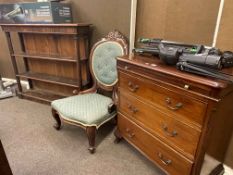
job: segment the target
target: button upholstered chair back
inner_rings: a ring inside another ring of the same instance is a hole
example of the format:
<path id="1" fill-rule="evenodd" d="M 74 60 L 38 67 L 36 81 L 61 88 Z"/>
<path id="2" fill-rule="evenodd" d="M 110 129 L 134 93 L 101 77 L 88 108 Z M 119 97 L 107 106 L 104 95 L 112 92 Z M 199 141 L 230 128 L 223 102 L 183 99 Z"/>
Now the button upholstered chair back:
<path id="1" fill-rule="evenodd" d="M 118 80 L 117 76 L 117 72 L 116 57 L 128 54 L 128 48 L 127 43 L 125 39 L 120 32 L 116 31 L 112 31 L 114 32 L 111 32 L 104 38 L 95 44 L 92 48 L 90 56 L 90 67 L 94 82 L 96 86 L 108 91 L 111 91 Z"/>

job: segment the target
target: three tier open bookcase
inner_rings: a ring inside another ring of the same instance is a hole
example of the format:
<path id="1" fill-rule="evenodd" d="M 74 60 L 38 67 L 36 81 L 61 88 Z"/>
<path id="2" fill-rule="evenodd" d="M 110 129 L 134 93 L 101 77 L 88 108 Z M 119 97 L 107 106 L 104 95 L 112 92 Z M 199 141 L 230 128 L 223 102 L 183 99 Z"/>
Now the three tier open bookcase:
<path id="1" fill-rule="evenodd" d="M 77 23 L 79 24 L 1 24 L 2 29 L 5 33 L 14 70 L 18 86 L 18 96 L 21 98 L 25 98 L 38 101 L 40 102 L 49 103 L 53 100 L 76 94 L 78 94 L 80 90 L 84 89 L 90 85 L 90 76 L 88 63 L 88 59 L 90 47 L 90 24 Z M 21 47 L 21 52 L 18 53 L 14 52 L 15 48 L 12 40 L 13 32 L 18 34 Z M 30 88 L 29 90 L 24 90 L 21 85 L 20 80 L 27 80 Z M 18 63 L 19 65 L 19 59 L 23 59 L 25 70 L 24 72 L 19 72 Z"/>

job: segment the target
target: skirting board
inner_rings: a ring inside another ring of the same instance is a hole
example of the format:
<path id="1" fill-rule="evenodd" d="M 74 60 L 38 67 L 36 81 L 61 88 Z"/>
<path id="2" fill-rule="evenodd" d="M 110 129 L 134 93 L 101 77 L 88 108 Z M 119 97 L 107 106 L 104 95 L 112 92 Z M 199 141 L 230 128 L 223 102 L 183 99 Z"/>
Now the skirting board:
<path id="1" fill-rule="evenodd" d="M 22 86 L 23 86 L 27 89 L 29 89 L 29 83 L 26 81 L 20 80 L 22 81 L 20 81 Z M 8 81 L 16 83 L 16 80 L 15 79 L 3 78 L 1 79 L 4 81 Z"/>

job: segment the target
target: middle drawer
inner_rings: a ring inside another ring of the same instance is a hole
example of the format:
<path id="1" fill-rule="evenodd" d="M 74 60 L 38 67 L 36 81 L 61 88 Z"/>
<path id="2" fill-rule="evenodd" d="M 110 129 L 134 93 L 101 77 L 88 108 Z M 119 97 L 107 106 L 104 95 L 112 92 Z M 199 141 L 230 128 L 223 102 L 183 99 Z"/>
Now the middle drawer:
<path id="1" fill-rule="evenodd" d="M 173 116 L 176 116 L 183 120 L 185 120 L 194 124 L 199 127 L 203 125 L 207 104 L 204 102 L 178 93 L 175 88 L 168 89 L 160 85 L 154 81 L 149 80 L 149 79 L 138 76 L 136 77 L 124 72 L 119 71 L 119 84 L 120 90 L 123 90 L 130 94 L 136 96 L 144 101 L 151 104 L 157 108 Z"/>
<path id="2" fill-rule="evenodd" d="M 174 117 L 171 117 L 161 112 L 151 105 L 145 103 L 121 90 L 119 98 L 120 100 L 119 107 L 119 111 L 125 114 L 151 133 L 154 134 L 160 138 L 165 142 L 192 160 L 193 160 L 195 155 L 200 135 L 200 131 L 189 126 L 179 121 Z"/>

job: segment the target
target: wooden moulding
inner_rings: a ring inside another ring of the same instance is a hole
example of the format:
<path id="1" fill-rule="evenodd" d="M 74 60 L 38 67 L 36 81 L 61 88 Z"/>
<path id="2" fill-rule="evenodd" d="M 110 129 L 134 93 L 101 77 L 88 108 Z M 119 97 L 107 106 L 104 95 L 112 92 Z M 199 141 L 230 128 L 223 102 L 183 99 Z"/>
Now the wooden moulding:
<path id="1" fill-rule="evenodd" d="M 90 24 L 87 24 L 82 23 L 78 24 L 1 24 L 2 30 L 5 32 L 10 32 L 29 33 L 33 33 L 50 34 L 87 34 L 88 31 L 86 30 L 89 28 Z M 77 29 L 78 26 L 78 31 Z"/>
<path id="2" fill-rule="evenodd" d="M 52 55 L 51 56 L 47 55 L 36 55 L 24 53 L 15 53 L 17 54 L 12 54 L 12 56 L 19 57 L 23 57 L 33 59 L 37 59 L 46 60 L 55 61 L 68 62 L 72 62 L 76 63 L 76 59 L 78 58 L 70 57 L 63 57 Z"/>

